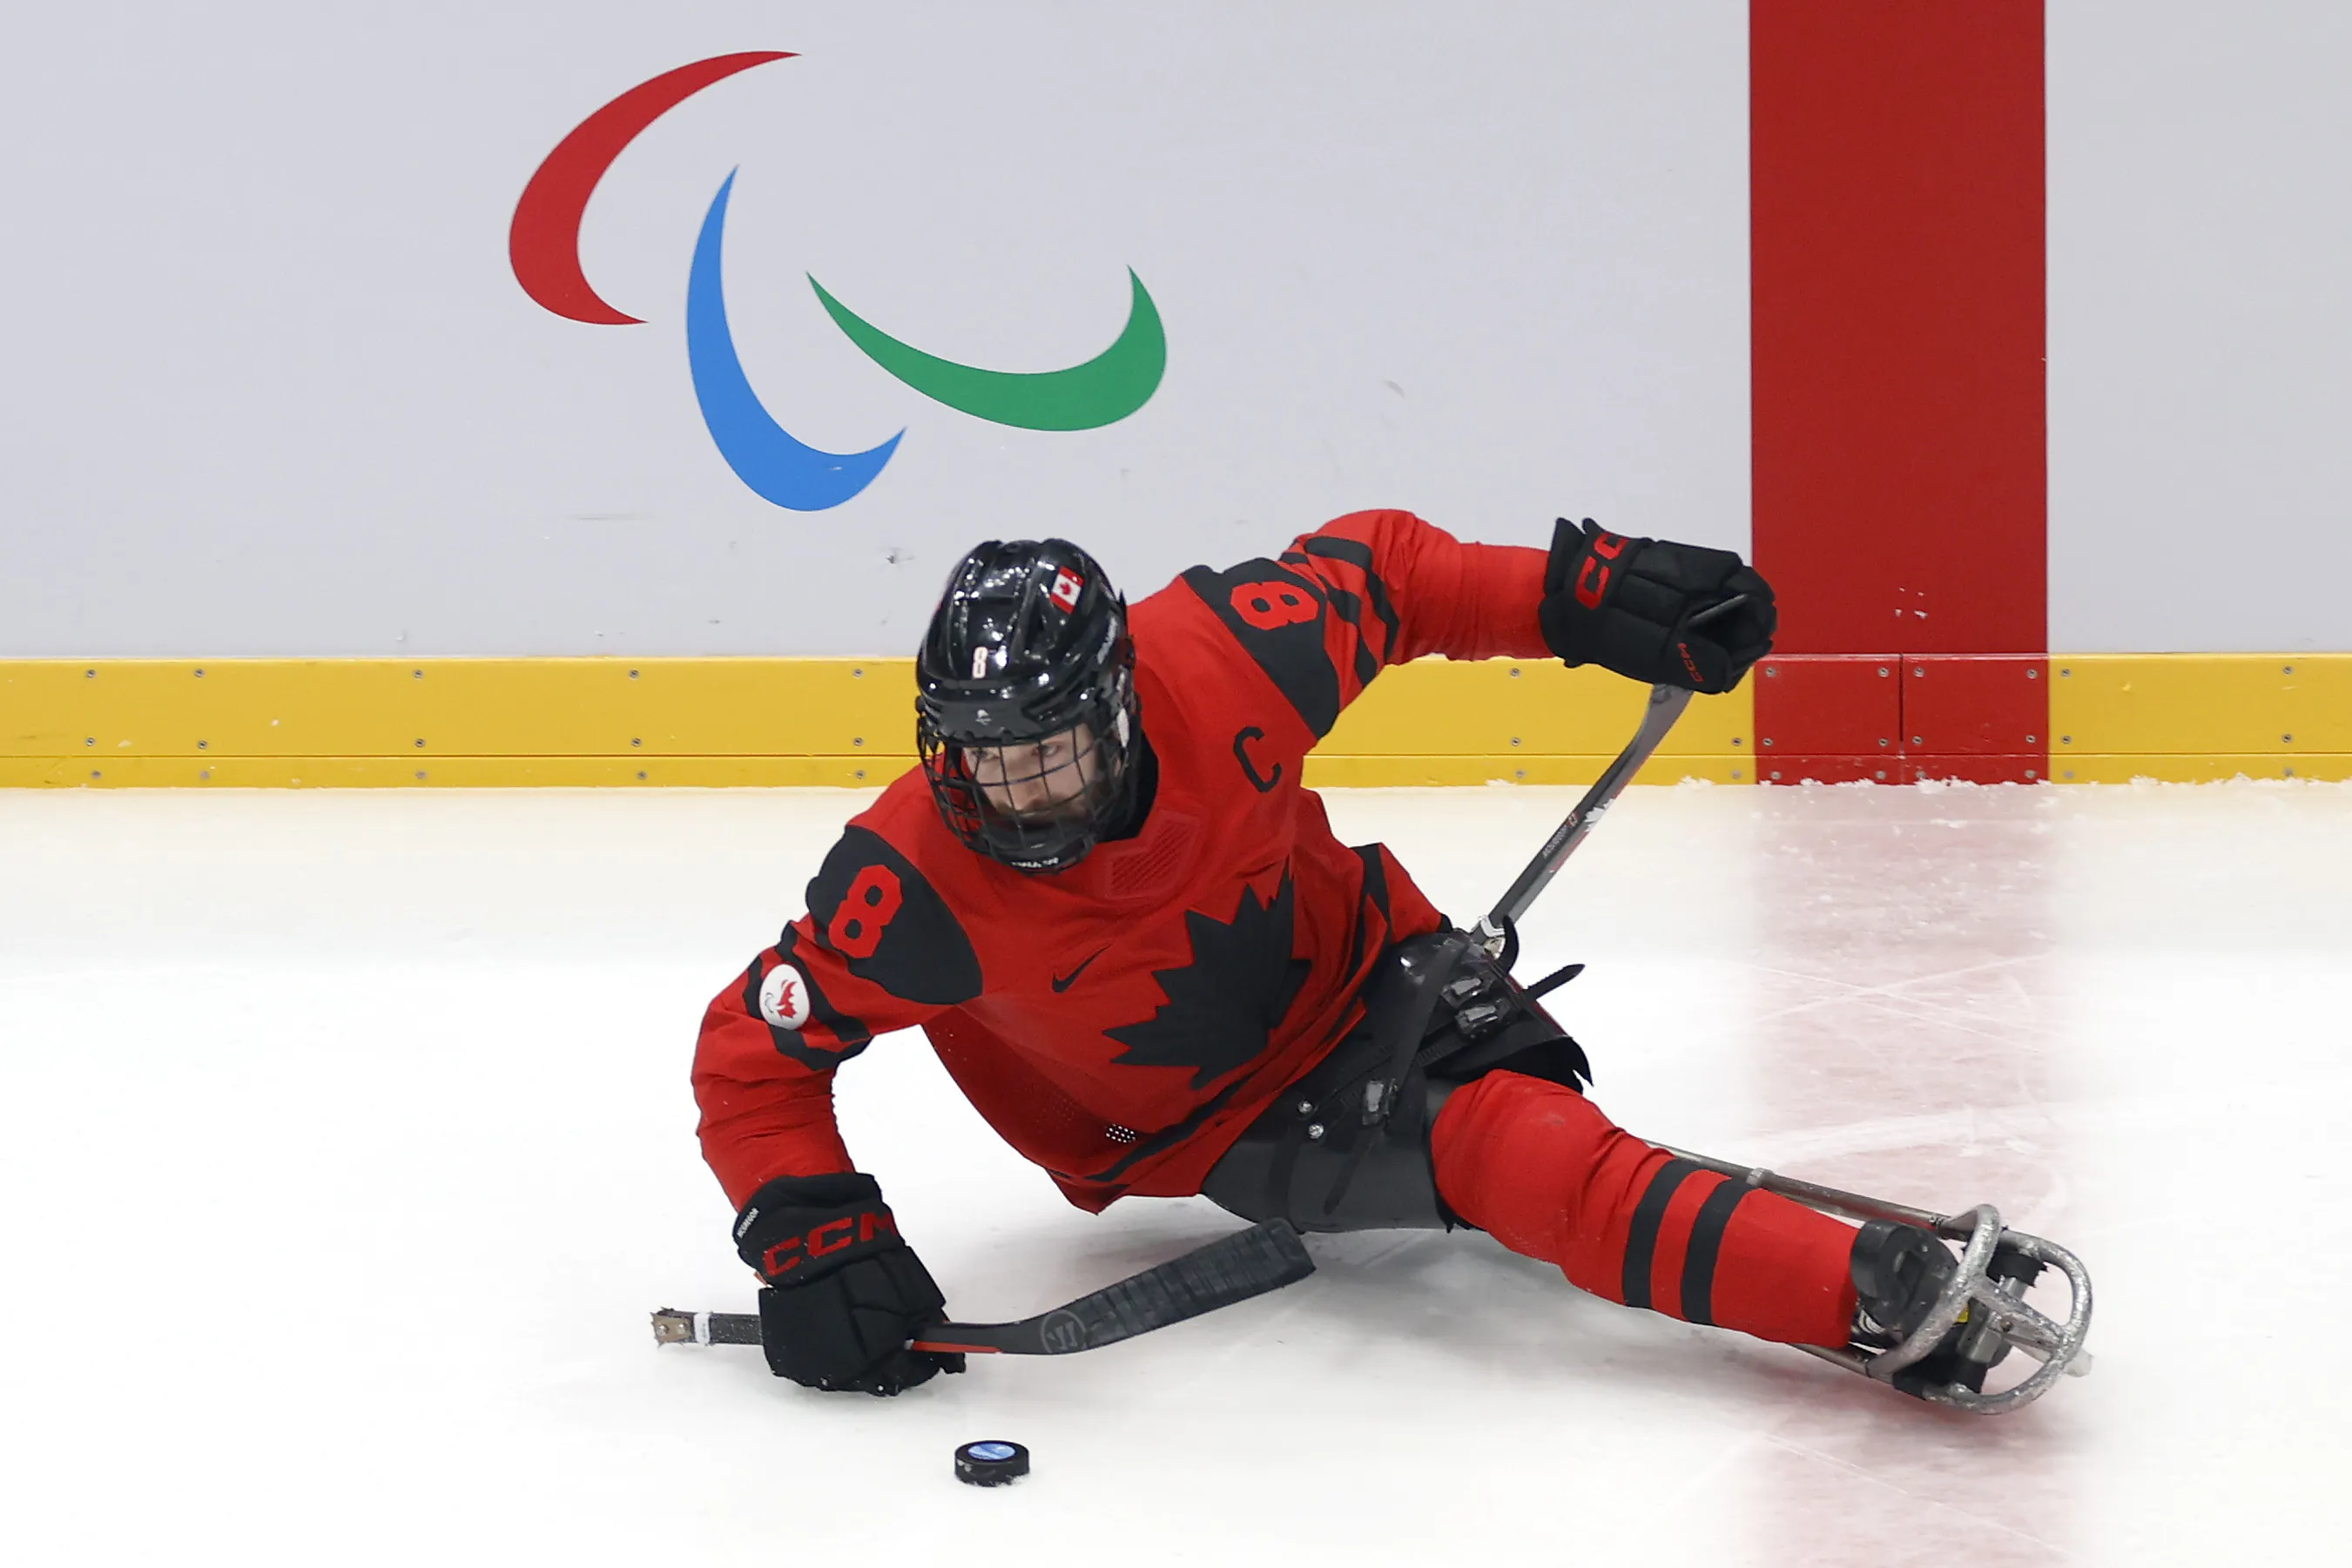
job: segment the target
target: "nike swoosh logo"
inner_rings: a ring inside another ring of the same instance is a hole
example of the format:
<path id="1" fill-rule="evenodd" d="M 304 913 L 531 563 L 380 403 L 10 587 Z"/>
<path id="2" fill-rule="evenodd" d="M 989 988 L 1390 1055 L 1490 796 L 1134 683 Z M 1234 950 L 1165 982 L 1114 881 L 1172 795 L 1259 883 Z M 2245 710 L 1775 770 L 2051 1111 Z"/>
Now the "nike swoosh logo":
<path id="1" fill-rule="evenodd" d="M 1107 950 L 1107 946 L 1090 956 L 1066 977 L 1054 979 L 1052 983 L 1052 989 L 1058 994 L 1066 991 L 1103 952 Z"/>

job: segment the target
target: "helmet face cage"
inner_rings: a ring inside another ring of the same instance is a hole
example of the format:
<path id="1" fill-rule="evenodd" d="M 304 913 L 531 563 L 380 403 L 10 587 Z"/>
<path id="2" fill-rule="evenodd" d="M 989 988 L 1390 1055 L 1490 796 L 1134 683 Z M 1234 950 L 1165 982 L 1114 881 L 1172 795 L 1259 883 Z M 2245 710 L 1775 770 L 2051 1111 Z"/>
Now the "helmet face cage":
<path id="1" fill-rule="evenodd" d="M 1025 873 L 1050 873 L 1075 864 L 1130 814 L 1136 792 L 1136 755 L 1140 743 L 1125 606 L 1090 556 L 1065 540 L 983 543 L 961 561 L 933 618 L 918 661 L 918 743 L 922 764 L 943 821 L 967 847 Z"/>
<path id="2" fill-rule="evenodd" d="M 1138 730 L 1131 685 L 1122 679 L 1118 698 L 1087 705 L 1090 711 L 1066 726 L 1024 739 L 949 736 L 922 716 L 917 735 L 922 763 L 944 822 L 969 848 L 1028 873 L 1045 874 L 1073 866 L 1126 817 L 1133 802 L 1136 777 L 1133 762 Z"/>

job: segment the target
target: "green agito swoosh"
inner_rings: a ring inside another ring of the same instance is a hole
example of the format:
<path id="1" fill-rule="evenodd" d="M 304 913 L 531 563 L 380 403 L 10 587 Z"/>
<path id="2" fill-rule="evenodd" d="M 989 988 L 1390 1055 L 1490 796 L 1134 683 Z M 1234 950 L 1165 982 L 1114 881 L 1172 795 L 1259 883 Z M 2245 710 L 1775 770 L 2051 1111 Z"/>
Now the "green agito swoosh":
<path id="1" fill-rule="evenodd" d="M 1160 317 L 1139 277 L 1129 268 L 1133 298 L 1129 317 L 1119 337 L 1097 357 L 1063 370 L 1031 373 L 1003 372 L 960 364 L 923 352 L 879 330 L 843 305 L 812 277 L 809 280 L 827 312 L 854 343 L 885 370 L 922 394 L 974 416 L 1000 424 L 1034 430 L 1087 430 L 1110 424 L 1136 412 L 1151 397 L 1165 372 L 1166 345 Z"/>

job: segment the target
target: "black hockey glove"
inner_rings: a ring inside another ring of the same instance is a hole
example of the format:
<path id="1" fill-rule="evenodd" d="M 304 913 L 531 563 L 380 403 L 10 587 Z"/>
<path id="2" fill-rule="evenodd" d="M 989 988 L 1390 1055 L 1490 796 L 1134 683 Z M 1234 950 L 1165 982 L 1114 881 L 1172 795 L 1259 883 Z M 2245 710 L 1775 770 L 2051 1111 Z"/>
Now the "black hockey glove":
<path id="1" fill-rule="evenodd" d="M 1769 648 L 1778 621 L 1770 585 L 1734 552 L 1608 533 L 1587 518 L 1580 528 L 1561 517 L 1556 524 L 1538 618 L 1548 644 L 1569 666 L 1591 663 L 1635 680 L 1707 693 L 1727 692 Z"/>
<path id="2" fill-rule="evenodd" d="M 920 1325 L 943 1320 L 944 1298 L 914 1252 L 905 1245 L 874 1178 L 860 1172 L 807 1177 L 778 1177 L 761 1186 L 740 1213 L 733 1232 L 739 1253 L 766 1282 L 759 1300 L 762 1348 L 772 1372 L 808 1387 L 892 1396 L 939 1374 L 965 1371 L 963 1354 L 919 1352 L 907 1347 Z"/>

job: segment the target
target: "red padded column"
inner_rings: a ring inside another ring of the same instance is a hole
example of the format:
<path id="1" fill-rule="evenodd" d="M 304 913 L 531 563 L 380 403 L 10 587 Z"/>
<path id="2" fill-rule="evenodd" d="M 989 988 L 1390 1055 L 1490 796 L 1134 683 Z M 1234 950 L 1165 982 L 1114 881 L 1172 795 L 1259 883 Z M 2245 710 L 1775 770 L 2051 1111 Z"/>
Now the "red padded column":
<path id="1" fill-rule="evenodd" d="M 2042 654 L 2047 633 L 2047 419 L 2044 392 L 2042 0 L 1750 0 L 1748 51 L 1753 295 L 1756 559 L 1780 595 L 1780 680 L 1756 684 L 1757 734 L 1884 729 L 1884 695 L 1842 666 L 1854 655 Z M 2026 781 L 2047 776 L 2045 694 L 2011 671 L 1904 692 L 1930 699 L 1934 724 L 1904 724 L 1891 751 L 1920 757 L 1926 767 L 1895 766 L 1875 745 L 1780 747 L 1782 779 L 1956 777 Z"/>
<path id="2" fill-rule="evenodd" d="M 2046 634 L 2042 4 L 2029 0 L 1751 0 L 1754 554 L 1780 594 L 1782 653 L 2042 653 Z"/>

